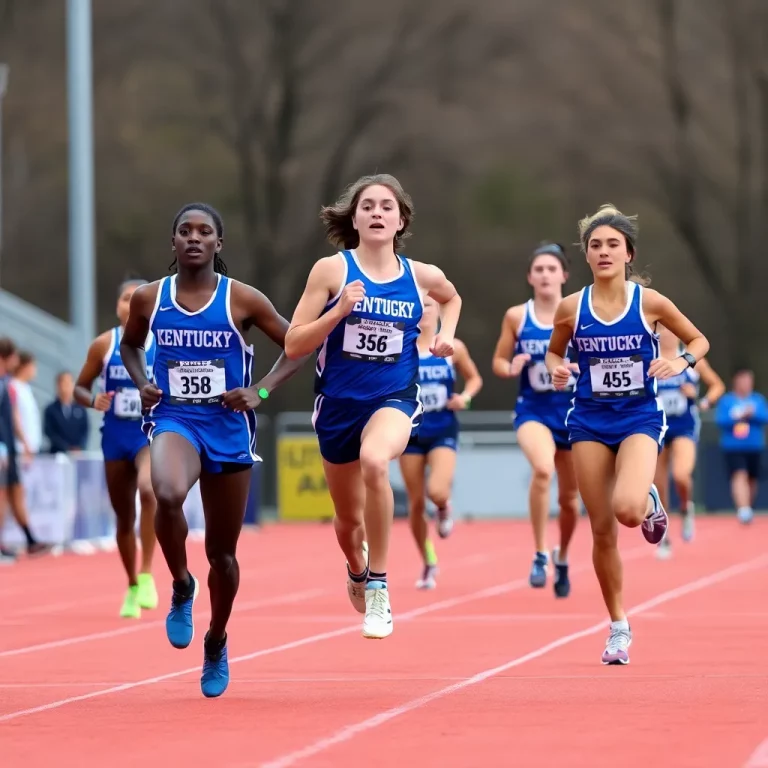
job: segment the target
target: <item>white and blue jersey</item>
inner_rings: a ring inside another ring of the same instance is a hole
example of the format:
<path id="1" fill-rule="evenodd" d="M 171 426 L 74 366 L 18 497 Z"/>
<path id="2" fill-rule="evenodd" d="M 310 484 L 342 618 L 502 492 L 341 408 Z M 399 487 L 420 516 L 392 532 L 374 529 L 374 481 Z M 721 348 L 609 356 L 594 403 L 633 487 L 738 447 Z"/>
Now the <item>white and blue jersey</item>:
<path id="1" fill-rule="evenodd" d="M 101 430 L 102 434 L 102 451 L 105 461 L 115 461 L 119 460 L 134 461 L 137 454 L 148 445 L 147 438 L 141 429 L 142 412 L 139 392 L 123 364 L 120 352 L 121 328 L 116 326 L 110 333 L 110 344 L 104 358 L 100 384 L 101 391 L 114 393 L 110 407 L 104 414 Z M 146 377 L 152 379 L 155 351 L 154 338 L 150 332 L 145 347 L 145 354 L 147 366 Z"/>
<path id="2" fill-rule="evenodd" d="M 687 384 L 693 384 L 696 388 L 698 395 L 699 375 L 692 369 L 688 368 L 680 374 L 666 379 L 659 379 L 657 383 L 658 393 L 666 416 L 668 429 L 665 439 L 666 444 L 677 438 L 687 438 L 698 442 L 700 430 L 700 420 L 695 396 L 691 398 L 684 393 L 682 387 Z"/>
<path id="3" fill-rule="evenodd" d="M 315 398 L 313 425 L 318 436 L 321 454 L 331 463 L 347 463 L 359 457 L 360 435 L 371 415 L 381 407 L 393 407 L 403 411 L 411 418 L 414 427 L 418 426 L 422 410 L 418 394 L 418 378 L 419 356 L 416 342 L 420 332 L 419 325 L 423 309 L 423 300 L 415 278 L 411 260 L 397 255 L 399 270 L 396 276 L 388 280 L 375 280 L 365 273 L 354 250 L 346 250 L 338 253 L 344 264 L 344 277 L 338 292 L 326 305 L 323 315 L 337 304 L 345 285 L 360 279 L 365 287 L 365 298 L 332 330 L 319 349 L 316 363 Z"/>
<path id="4" fill-rule="evenodd" d="M 517 339 L 513 355 L 528 354 L 530 358 L 520 375 L 519 389 L 514 415 L 514 424 L 517 429 L 526 422 L 534 421 L 542 424 L 548 428 L 552 434 L 557 448 L 565 450 L 569 449 L 568 431 L 565 425 L 566 414 L 570 406 L 576 378 L 572 376 L 567 389 L 563 391 L 555 390 L 545 363 L 553 326 L 541 323 L 536 317 L 533 300 L 529 300 L 525 306 L 522 319 L 516 334 Z M 571 354 L 570 347 L 566 354 L 567 359 Z"/>
<path id="5" fill-rule="evenodd" d="M 647 434 L 662 446 L 667 428 L 665 414 L 658 396 L 656 379 L 648 375 L 649 366 L 659 355 L 659 337 L 648 325 L 642 309 L 643 287 L 628 281 L 626 306 L 623 312 L 611 322 L 602 320 L 595 314 L 592 304 L 592 285 L 581 290 L 572 340 L 580 371 L 571 408 L 568 412 L 566 422 L 571 443 L 582 441 L 599 442 L 616 449 L 624 439 L 634 434 Z"/>
<path id="6" fill-rule="evenodd" d="M 424 411 L 418 433 L 411 438 L 404 453 L 413 453 L 426 454 L 440 446 L 456 450 L 459 425 L 455 411 L 448 409 L 447 405 L 454 392 L 456 380 L 453 358 L 437 358 L 429 352 L 419 357 L 419 375 L 420 397 Z"/>
<path id="7" fill-rule="evenodd" d="M 186 438 L 200 454 L 203 468 L 210 472 L 220 472 L 223 464 L 249 464 L 260 460 L 256 453 L 256 417 L 253 411 L 238 413 L 221 405 L 222 394 L 232 389 L 252 386 L 253 347 L 248 345 L 233 322 L 231 308 L 232 280 L 217 273 L 217 285 L 208 303 L 198 311 L 192 312 L 179 305 L 176 298 L 176 274 L 161 280 L 149 327 L 155 338 L 154 383 L 163 392 L 161 401 L 144 417 L 143 428 L 150 441 L 164 432 L 174 432 Z"/>

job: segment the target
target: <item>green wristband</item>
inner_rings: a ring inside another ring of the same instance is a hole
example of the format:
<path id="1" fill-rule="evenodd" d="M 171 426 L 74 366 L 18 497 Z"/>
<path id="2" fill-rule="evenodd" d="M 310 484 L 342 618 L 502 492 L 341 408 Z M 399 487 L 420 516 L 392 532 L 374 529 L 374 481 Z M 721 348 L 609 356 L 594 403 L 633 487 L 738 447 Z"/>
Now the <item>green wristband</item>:
<path id="1" fill-rule="evenodd" d="M 269 391 L 266 388 L 262 387 L 258 389 L 257 393 L 260 399 L 264 400 L 268 399 L 269 395 Z"/>

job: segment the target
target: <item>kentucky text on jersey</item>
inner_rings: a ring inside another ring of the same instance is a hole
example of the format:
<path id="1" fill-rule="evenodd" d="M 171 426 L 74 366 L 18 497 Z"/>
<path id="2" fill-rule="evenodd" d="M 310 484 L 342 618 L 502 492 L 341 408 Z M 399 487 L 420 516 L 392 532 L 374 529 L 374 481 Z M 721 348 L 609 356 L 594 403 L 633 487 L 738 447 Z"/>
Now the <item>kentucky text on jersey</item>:
<path id="1" fill-rule="evenodd" d="M 357 313 L 373 314 L 386 317 L 397 318 L 413 318 L 415 309 L 415 303 L 411 302 L 377 297 L 366 297 L 361 301 L 357 302 L 354 306 L 353 311 Z"/>
<path id="2" fill-rule="evenodd" d="M 520 339 L 518 342 L 519 353 L 523 354 L 527 354 L 531 356 L 545 356 L 548 351 L 549 343 L 549 339 Z"/>
<path id="3" fill-rule="evenodd" d="M 419 377 L 422 382 L 433 381 L 444 381 L 453 378 L 453 371 L 445 365 L 419 365 Z"/>
<path id="4" fill-rule="evenodd" d="M 640 334 L 632 334 L 630 335 L 604 336 L 586 337 L 575 337 L 573 340 L 577 347 L 579 352 L 589 353 L 590 352 L 615 352 L 638 351 L 642 349 L 642 343 L 644 336 Z"/>
<path id="5" fill-rule="evenodd" d="M 234 334 L 230 331 L 221 331 L 198 329 L 160 329 L 154 331 L 156 343 L 161 346 L 189 347 L 221 349 L 229 348 L 231 339 Z M 163 320 L 161 314 L 157 320 L 158 323 Z"/>

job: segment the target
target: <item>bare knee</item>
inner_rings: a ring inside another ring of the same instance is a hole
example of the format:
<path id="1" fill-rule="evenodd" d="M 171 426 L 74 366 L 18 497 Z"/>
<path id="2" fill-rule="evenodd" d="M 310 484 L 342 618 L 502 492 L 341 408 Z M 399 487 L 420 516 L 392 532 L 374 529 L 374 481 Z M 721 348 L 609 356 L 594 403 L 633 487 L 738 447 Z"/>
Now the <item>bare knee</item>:
<path id="1" fill-rule="evenodd" d="M 561 515 L 577 518 L 579 514 L 579 497 L 577 492 L 565 492 L 561 491 L 558 496 L 558 501 Z"/>
<path id="2" fill-rule="evenodd" d="M 187 490 L 183 484 L 176 483 L 172 480 L 168 479 L 164 479 L 158 483 L 154 490 L 154 496 L 156 499 L 159 513 L 167 512 L 180 511 L 187 495 Z"/>
<path id="3" fill-rule="evenodd" d="M 443 483 L 437 482 L 428 482 L 427 494 L 431 501 L 440 509 L 444 509 L 448 504 L 450 497 L 450 488 Z"/>
<path id="4" fill-rule="evenodd" d="M 140 503 L 142 509 L 146 509 L 155 505 L 155 496 L 150 482 L 141 482 L 138 487 Z"/>
<path id="5" fill-rule="evenodd" d="M 364 483 L 367 488 L 378 489 L 389 485 L 389 461 L 387 457 L 374 449 L 367 449 L 364 447 L 360 455 L 360 465 L 362 478 Z"/>
<path id="6" fill-rule="evenodd" d="M 686 472 L 680 471 L 675 471 L 672 475 L 672 480 L 676 487 L 687 487 L 691 484 L 692 480 L 691 475 Z"/>
<path id="7" fill-rule="evenodd" d="M 609 551 L 617 548 L 618 544 L 618 537 L 615 522 L 608 520 L 597 524 L 593 521 L 592 526 L 593 551 Z"/>
<path id="8" fill-rule="evenodd" d="M 547 463 L 534 463 L 532 467 L 532 483 L 541 486 L 549 486 L 552 480 L 554 473 L 554 465 Z"/>
<path id="9" fill-rule="evenodd" d="M 649 498 L 648 494 L 638 495 L 623 495 L 614 495 L 612 502 L 613 511 L 616 519 L 621 525 L 632 528 L 640 525 L 645 518 L 648 506 L 648 502 Z"/>
<path id="10" fill-rule="evenodd" d="M 231 572 L 237 568 L 237 561 L 235 555 L 231 553 L 225 553 L 206 546 L 206 554 L 211 570 L 219 574 L 225 575 Z"/>
<path id="11" fill-rule="evenodd" d="M 409 500 L 409 516 L 411 520 L 422 518 L 425 514 L 426 508 L 424 497 Z"/>
<path id="12" fill-rule="evenodd" d="M 116 531 L 118 535 L 123 535 L 134 534 L 136 519 L 135 509 L 133 504 L 128 504 L 122 512 L 121 514 L 116 514 Z"/>

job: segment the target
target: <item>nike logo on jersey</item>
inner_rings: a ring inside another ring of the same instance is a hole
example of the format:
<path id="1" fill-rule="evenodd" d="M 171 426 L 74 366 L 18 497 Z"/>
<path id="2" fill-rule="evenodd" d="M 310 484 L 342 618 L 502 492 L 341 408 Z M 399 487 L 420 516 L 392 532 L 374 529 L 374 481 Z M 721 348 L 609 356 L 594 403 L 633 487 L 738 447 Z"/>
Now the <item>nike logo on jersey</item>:
<path id="1" fill-rule="evenodd" d="M 633 334 L 631 335 L 601 336 L 582 338 L 576 337 L 574 340 L 579 351 L 586 353 L 615 352 L 640 351 L 644 336 L 641 334 Z"/>
<path id="2" fill-rule="evenodd" d="M 591 323 L 586 325 L 582 324 L 580 327 L 580 330 L 585 330 L 593 326 L 595 324 Z"/>
<path id="3" fill-rule="evenodd" d="M 167 311 L 173 308 L 174 307 L 166 306 L 164 307 L 160 307 L 157 309 L 161 312 Z"/>

